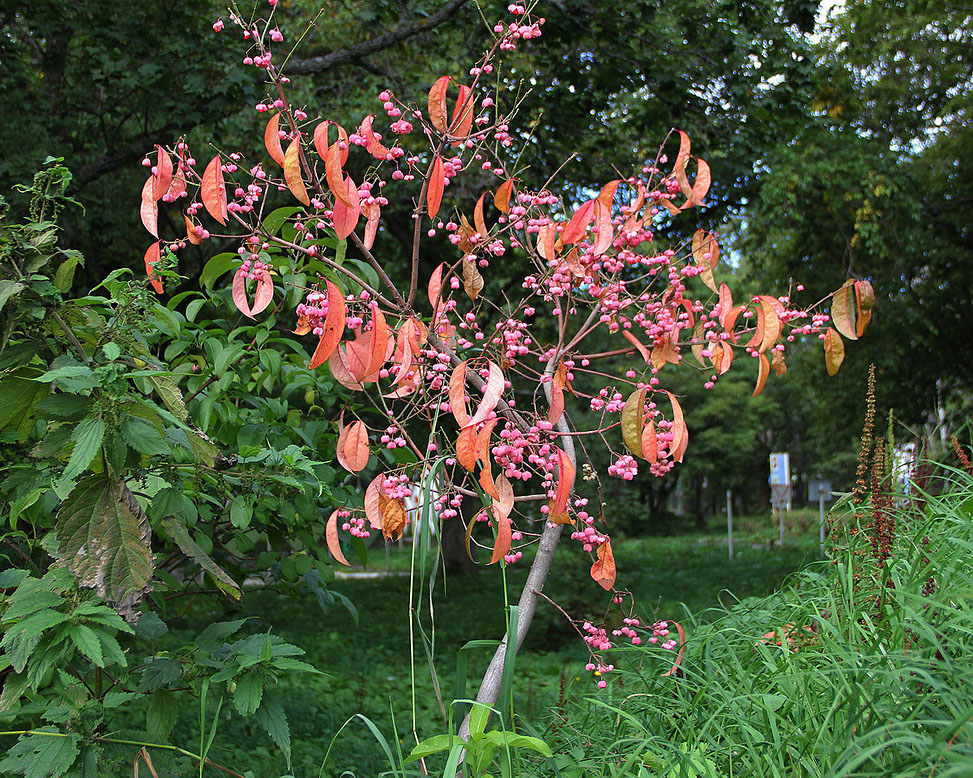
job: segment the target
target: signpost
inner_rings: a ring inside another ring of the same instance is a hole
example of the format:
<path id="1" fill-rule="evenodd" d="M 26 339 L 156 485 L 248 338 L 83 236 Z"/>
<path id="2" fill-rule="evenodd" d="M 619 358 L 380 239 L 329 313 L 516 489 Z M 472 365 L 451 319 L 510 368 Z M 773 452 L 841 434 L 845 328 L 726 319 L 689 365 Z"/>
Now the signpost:
<path id="1" fill-rule="evenodd" d="M 769 480 L 771 491 L 771 503 L 779 522 L 779 542 L 782 547 L 784 541 L 784 520 L 783 511 L 785 507 L 789 510 L 791 503 L 791 476 L 788 452 L 776 452 L 770 454 L 770 473 Z"/>
<path id="2" fill-rule="evenodd" d="M 832 494 L 830 481 L 818 478 L 816 479 L 810 479 L 808 483 L 808 501 L 813 503 L 817 500 L 819 507 L 819 539 L 821 552 L 824 554 L 825 546 L 825 502 L 831 502 L 833 498 Z"/>
<path id="3" fill-rule="evenodd" d="M 728 555 L 731 560 L 733 557 L 733 525 L 732 502 L 732 492 L 728 489 L 726 492 L 726 507 L 728 526 Z"/>

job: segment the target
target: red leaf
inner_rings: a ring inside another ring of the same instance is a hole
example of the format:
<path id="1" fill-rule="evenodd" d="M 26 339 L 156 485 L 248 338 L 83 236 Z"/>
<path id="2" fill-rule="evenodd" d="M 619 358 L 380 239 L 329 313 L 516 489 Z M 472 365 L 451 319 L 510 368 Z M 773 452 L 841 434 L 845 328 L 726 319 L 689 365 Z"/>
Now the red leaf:
<path id="1" fill-rule="evenodd" d="M 345 441 L 344 453 L 347 464 L 347 468 L 351 473 L 360 472 L 367 465 L 370 453 L 367 429 L 362 421 L 357 420 L 350 425 Z"/>
<path id="2" fill-rule="evenodd" d="M 482 398 L 479 403 L 476 411 L 470 422 L 474 425 L 486 420 L 489 415 L 496 408 L 505 386 L 505 378 L 503 372 L 499 366 L 492 361 L 488 362 L 489 374 Z"/>
<path id="3" fill-rule="evenodd" d="M 382 529 L 382 517 L 380 506 L 379 496 L 382 492 L 385 477 L 385 473 L 379 473 L 370 483 L 365 492 L 364 501 L 364 507 L 365 513 L 370 525 L 374 529 Z"/>
<path id="4" fill-rule="evenodd" d="M 326 120 L 318 124 L 314 131 L 313 138 L 314 146 L 322 160 L 327 164 L 327 159 L 330 149 L 328 141 L 328 134 L 329 126 L 333 125 L 337 128 L 338 141 L 335 145 L 339 142 L 344 143 L 344 149 L 336 149 L 336 159 L 339 168 L 346 164 L 349 152 L 348 143 L 349 139 L 347 133 L 342 126 L 330 120 Z"/>
<path id="5" fill-rule="evenodd" d="M 378 372 L 385 362 L 389 341 L 389 330 L 384 315 L 380 309 L 376 307 L 373 314 L 372 327 L 372 337 L 370 357 L 366 377 L 370 376 Z"/>
<path id="6" fill-rule="evenodd" d="M 372 128 L 374 118 L 374 114 L 368 114 L 362 121 L 359 128 L 358 134 L 364 137 L 366 142 L 365 147 L 367 152 L 380 161 L 385 161 L 389 156 L 390 150 L 381 143 L 377 135 Z"/>
<path id="7" fill-rule="evenodd" d="M 272 302 L 274 289 L 273 282 L 266 270 L 256 284 L 253 304 L 251 308 L 251 315 L 254 316 L 265 310 Z"/>
<path id="8" fill-rule="evenodd" d="M 510 208 L 510 201 L 514 183 L 514 179 L 508 179 L 500 186 L 494 196 L 494 204 L 503 214 L 509 214 Z"/>
<path id="9" fill-rule="evenodd" d="M 168 192 L 170 202 L 174 202 L 180 197 L 187 193 L 187 184 L 185 176 L 183 164 L 180 162 L 173 176 Z"/>
<path id="10" fill-rule="evenodd" d="M 648 463 L 655 464 L 658 460 L 658 449 L 657 434 L 654 421 L 649 420 L 643 429 L 641 437 L 641 447 L 643 456 Z"/>
<path id="11" fill-rule="evenodd" d="M 595 200 L 588 200 L 577 209 L 561 234 L 562 243 L 566 246 L 576 243 L 585 236 L 589 225 L 593 218 L 594 214 L 594 210 Z"/>
<path id="12" fill-rule="evenodd" d="M 154 177 L 151 176 L 146 180 L 141 193 L 140 218 L 147 231 L 154 237 L 158 238 L 158 204 L 154 196 Z"/>
<path id="13" fill-rule="evenodd" d="M 226 225 L 227 213 L 227 199 L 220 158 L 218 154 L 211 159 L 202 177 L 200 195 L 204 206 L 211 216 L 222 225 Z"/>
<path id="14" fill-rule="evenodd" d="M 763 335 L 758 350 L 761 354 L 765 352 L 775 344 L 779 338 L 782 331 L 782 324 L 778 315 L 779 301 L 772 297 L 765 295 L 761 295 L 759 300 L 763 315 Z"/>
<path id="15" fill-rule="evenodd" d="M 429 300 L 435 316 L 439 306 L 442 287 L 442 279 L 443 271 L 445 267 L 445 263 L 440 263 L 433 272 L 428 283 L 427 290 Z"/>
<path id="16" fill-rule="evenodd" d="M 726 329 L 726 320 L 729 313 L 733 307 L 732 294 L 730 289 L 726 283 L 721 283 L 719 289 L 719 296 L 720 312 L 719 319 L 720 325 Z"/>
<path id="17" fill-rule="evenodd" d="M 688 134 L 681 130 L 677 130 L 680 140 L 680 144 L 673 170 L 678 175 L 679 171 L 684 169 L 690 157 L 691 151 L 691 142 Z"/>
<path id="18" fill-rule="evenodd" d="M 284 177 L 288 188 L 298 201 L 305 205 L 310 205 L 310 200 L 302 176 L 300 159 L 301 155 L 301 143 L 299 137 L 291 141 L 284 158 Z"/>
<path id="19" fill-rule="evenodd" d="M 509 551 L 512 539 L 512 535 L 510 522 L 507 516 L 499 515 L 495 512 L 494 517 L 496 521 L 497 529 L 497 534 L 491 559 L 489 564 L 493 564 L 503 559 Z"/>
<path id="20" fill-rule="evenodd" d="M 338 345 L 344 332 L 346 316 L 346 308 L 343 296 L 337 286 L 330 281 L 327 281 L 327 291 L 328 313 L 317 346 L 308 366 L 308 369 L 315 369 L 329 359 Z"/>
<path id="21" fill-rule="evenodd" d="M 594 210 L 594 220 L 597 233 L 591 252 L 595 257 L 603 254 L 611 247 L 613 238 L 613 228 L 611 217 L 610 208 L 603 205 L 602 200 L 596 200 Z"/>
<path id="22" fill-rule="evenodd" d="M 164 290 L 162 283 L 154 274 L 153 265 L 160 260 L 161 256 L 160 251 L 160 242 L 157 241 L 148 247 L 144 255 L 144 260 L 146 272 L 149 280 L 153 288 L 158 294 L 162 294 Z"/>
<path id="23" fill-rule="evenodd" d="M 253 318 L 252 311 L 250 307 L 246 289 L 247 271 L 241 267 L 235 273 L 232 281 L 231 292 L 232 300 L 239 311 L 249 318 Z"/>
<path id="24" fill-rule="evenodd" d="M 470 134 L 475 110 L 471 89 L 464 85 L 460 85 L 458 97 L 454 107 L 450 130 L 450 135 L 455 139 L 452 145 L 457 146 Z"/>
<path id="25" fill-rule="evenodd" d="M 336 561 L 346 566 L 350 565 L 341 550 L 338 538 L 338 530 L 337 523 L 339 516 L 339 510 L 335 510 L 330 516 L 326 523 L 326 543 L 329 551 Z"/>
<path id="26" fill-rule="evenodd" d="M 276 113 L 270 119 L 265 129 L 264 138 L 265 146 L 271 158 L 279 165 L 283 167 L 285 164 L 285 155 L 282 148 L 279 133 L 279 127 L 280 113 Z"/>
<path id="27" fill-rule="evenodd" d="M 474 209 L 474 225 L 482 240 L 486 240 L 489 235 L 489 231 L 486 225 L 484 215 L 484 201 L 487 193 L 483 192 L 479 198 Z"/>
<path id="28" fill-rule="evenodd" d="M 328 361 L 329 367 L 332 377 L 342 385 L 353 391 L 364 391 L 363 385 L 353 377 L 350 371 L 346 360 L 341 348 L 337 347 L 334 351 Z"/>
<path id="29" fill-rule="evenodd" d="M 445 133 L 447 129 L 446 118 L 447 109 L 446 106 L 446 93 L 450 80 L 450 76 L 441 76 L 434 84 L 431 88 L 428 94 L 428 112 L 431 124 L 440 132 Z"/>
<path id="30" fill-rule="evenodd" d="M 173 167 L 171 159 L 167 151 L 160 146 L 157 146 L 157 155 L 156 172 L 153 176 L 155 182 L 154 187 L 154 199 L 158 200 L 164 196 L 169 190 L 173 179 Z"/>
<path id="31" fill-rule="evenodd" d="M 376 236 L 381 214 L 381 207 L 377 201 L 372 203 L 362 203 L 361 208 L 366 218 L 366 223 L 363 240 L 363 244 L 368 251 L 373 247 Z"/>
<path id="32" fill-rule="evenodd" d="M 569 498 L 573 487 L 575 476 L 575 467 L 566 453 L 561 448 L 556 448 L 558 460 L 558 483 L 554 500 L 549 504 L 548 520 L 556 524 L 571 523 L 567 510 Z"/>
<path id="33" fill-rule="evenodd" d="M 598 547 L 596 560 L 592 565 L 590 572 L 592 579 L 607 591 L 612 589 L 616 580 L 616 567 L 611 546 L 610 541 L 606 541 L 605 543 Z"/>
<path id="34" fill-rule="evenodd" d="M 695 182 L 692 189 L 692 200 L 694 205 L 703 205 L 705 197 L 709 190 L 711 183 L 711 175 L 709 166 L 703 159 L 697 158 L 697 174 Z"/>
<path id="35" fill-rule="evenodd" d="M 437 154 L 435 158 L 429 178 L 427 189 L 427 210 L 431 220 L 437 215 L 441 204 L 445 182 L 444 166 L 441 157 Z"/>
<path id="36" fill-rule="evenodd" d="M 345 201 L 335 200 L 332 219 L 337 236 L 341 240 L 346 239 L 354 230 L 357 225 L 361 210 L 357 187 L 350 176 L 345 175 L 345 192 L 346 200 L 352 202 L 351 206 L 346 205 Z"/>

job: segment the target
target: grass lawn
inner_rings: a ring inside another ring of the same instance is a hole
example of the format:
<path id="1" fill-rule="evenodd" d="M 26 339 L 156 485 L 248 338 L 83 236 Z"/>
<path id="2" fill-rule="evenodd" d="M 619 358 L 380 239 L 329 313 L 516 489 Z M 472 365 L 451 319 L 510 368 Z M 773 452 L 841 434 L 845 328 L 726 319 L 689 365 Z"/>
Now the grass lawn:
<path id="1" fill-rule="evenodd" d="M 444 730 L 420 640 L 416 637 L 413 681 L 409 631 L 409 576 L 395 575 L 381 578 L 336 580 L 331 586 L 346 595 L 359 609 L 358 624 L 342 609 L 323 614 L 312 600 L 285 597 L 270 591 L 254 591 L 245 598 L 238 614 L 254 617 L 252 628 L 273 630 L 307 651 L 307 660 L 329 677 L 294 675 L 282 691 L 291 728 L 295 776 L 316 776 L 333 735 L 354 713 L 366 714 L 393 740 L 393 723 L 406 752 L 413 744 L 413 714 L 419 738 Z M 787 576 L 818 556 L 814 539 L 790 543 L 781 548 L 739 544 L 731 561 L 717 535 L 623 540 L 615 548 L 620 582 L 632 591 L 642 619 L 683 618 L 688 610 L 698 616 L 714 605 L 774 591 Z M 490 568 L 472 576 L 439 580 L 434 594 L 436 663 L 447 698 L 453 697 L 457 651 L 469 640 L 501 638 L 504 630 L 504 591 L 500 571 Z M 556 701 L 561 681 L 591 683 L 581 670 L 587 656 L 582 642 L 560 613 L 543 603 L 517 664 L 516 696 L 518 713 L 535 723 L 543 720 Z M 607 597 L 588 576 L 589 558 L 566 542 L 545 592 L 575 617 L 598 619 L 605 611 Z M 284 763 L 262 731 L 235 718 L 221 726 L 211 756 L 221 764 L 252 770 L 256 776 L 278 776 Z M 372 736 L 359 721 L 340 734 L 322 776 L 339 776 L 346 768 L 359 776 L 374 776 L 387 765 Z M 472 695 L 491 651 L 481 648 L 467 651 L 469 664 L 466 694 Z M 175 634 L 199 629 L 209 621 L 208 614 L 194 613 L 169 624 Z M 510 598 L 515 598 L 528 570 L 523 562 L 506 572 Z M 409 548 L 392 550 L 392 570 L 408 567 Z M 192 711 L 176 730 L 193 738 Z M 381 549 L 374 560 L 381 570 L 386 560 Z M 424 625 L 429 625 L 427 600 L 422 605 Z"/>

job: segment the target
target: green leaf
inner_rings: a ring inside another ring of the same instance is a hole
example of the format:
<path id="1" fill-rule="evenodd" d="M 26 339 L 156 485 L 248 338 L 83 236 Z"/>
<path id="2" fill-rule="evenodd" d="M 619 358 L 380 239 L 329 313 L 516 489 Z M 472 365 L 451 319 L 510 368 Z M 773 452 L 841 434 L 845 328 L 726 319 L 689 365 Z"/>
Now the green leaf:
<path id="1" fill-rule="evenodd" d="M 252 715 L 260 705 L 263 693 L 264 677 L 255 671 L 244 675 L 237 679 L 233 697 L 234 705 L 241 715 Z"/>
<path id="2" fill-rule="evenodd" d="M 238 601 L 242 595 L 242 591 L 235 581 L 196 543 L 185 526 L 173 519 L 167 519 L 162 523 L 165 531 L 181 550 L 185 554 L 210 575 L 220 590 L 233 599 Z"/>
<path id="3" fill-rule="evenodd" d="M 92 588 L 102 597 L 110 601 L 120 613 L 132 613 L 152 577 L 154 561 L 150 545 L 151 529 L 147 518 L 133 495 L 123 483 L 116 482 L 106 476 L 92 476 L 80 481 L 58 511 L 56 529 L 61 558 L 76 576 L 82 586 Z"/>
<path id="4" fill-rule="evenodd" d="M 134 692 L 114 691 L 110 691 L 103 697 L 102 705 L 107 709 L 117 708 L 137 697 Z"/>
<path id="5" fill-rule="evenodd" d="M 178 710 L 175 694 L 165 689 L 154 692 L 146 714 L 146 727 L 151 736 L 159 740 L 166 741 L 176 722 Z"/>
<path id="6" fill-rule="evenodd" d="M 23 284 L 19 282 L 8 280 L 0 280 L 0 309 L 1 311 L 8 300 L 15 295 L 20 293 L 24 288 Z"/>
<path id="7" fill-rule="evenodd" d="M 252 506 L 246 503 L 243 497 L 239 496 L 234 497 L 230 504 L 230 519 L 233 526 L 238 529 L 246 529 L 250 525 L 252 517 Z"/>
<path id="8" fill-rule="evenodd" d="M 0 429 L 10 426 L 19 428 L 30 415 L 35 404 L 48 394 L 48 387 L 30 380 L 26 380 L 18 377 L 8 377 L 0 382 Z"/>
<path id="9" fill-rule="evenodd" d="M 162 636 L 168 632 L 168 627 L 155 611 L 143 611 L 139 617 L 135 627 L 136 634 L 149 639 L 156 639 Z"/>
<path id="10" fill-rule="evenodd" d="M 276 698 L 268 695 L 263 700 L 255 715 L 256 722 L 267 731 L 273 741 L 283 752 L 289 769 L 291 764 L 291 741 L 288 723 L 282 707 Z"/>
<path id="11" fill-rule="evenodd" d="M 105 667 L 104 657 L 99 639 L 95 632 L 90 627 L 83 625 L 73 625 L 69 628 L 68 633 L 72 641 L 81 653 L 90 659 L 97 667 Z"/>
<path id="12" fill-rule="evenodd" d="M 72 480 L 78 476 L 86 469 L 100 449 L 104 438 L 105 426 L 101 418 L 94 416 L 88 416 L 77 425 L 71 437 L 76 442 L 68 464 L 61 477 L 66 481 Z"/>
<path id="13" fill-rule="evenodd" d="M 62 604 L 62 596 L 48 589 L 38 589 L 32 588 L 21 588 L 9 597 L 7 608 L 2 617 L 3 622 L 10 622 L 27 616 L 43 609 L 54 608 Z"/>
<path id="14" fill-rule="evenodd" d="M 176 661 L 164 657 L 154 659 L 146 664 L 142 672 L 142 676 L 139 682 L 138 691 L 143 692 L 154 691 L 162 687 L 175 683 L 182 675 L 182 666 Z"/>
<path id="15" fill-rule="evenodd" d="M 404 763 L 410 763 L 417 760 L 438 752 L 448 750 L 457 744 L 464 744 L 467 742 L 457 735 L 441 734 L 429 738 L 418 743 L 411 751 Z"/>
<path id="16" fill-rule="evenodd" d="M 214 650 L 220 647 L 225 642 L 225 638 L 235 633 L 246 623 L 247 619 L 241 619 L 230 621 L 213 623 L 203 630 L 195 639 L 194 644 L 199 648 L 209 650 Z"/>
<path id="17" fill-rule="evenodd" d="M 53 383 L 64 391 L 73 392 L 79 392 L 91 389 L 100 385 L 100 379 L 89 366 L 78 364 L 70 364 L 50 370 L 33 380 L 42 383 Z"/>
<path id="18" fill-rule="evenodd" d="M 182 393 L 174 379 L 168 375 L 150 375 L 149 380 L 154 386 L 158 395 L 168 409 L 179 421 L 184 422 L 188 418 L 188 413 Z"/>
<path id="19" fill-rule="evenodd" d="M 0 589 L 19 587 L 25 579 L 29 576 L 29 571 L 16 568 L 10 568 L 5 570 L 0 571 Z"/>
<path id="20" fill-rule="evenodd" d="M 474 735 L 478 734 L 482 734 L 485 730 L 491 711 L 489 707 L 481 703 L 474 703 L 469 715 L 469 721 L 470 733 Z"/>
<path id="21" fill-rule="evenodd" d="M 207 289 L 211 289 L 217 279 L 226 273 L 231 269 L 237 267 L 241 261 L 240 256 L 235 253 L 228 252 L 215 255 L 206 263 L 200 275 L 199 281 L 202 286 Z"/>
<path id="22" fill-rule="evenodd" d="M 123 437 L 128 445 L 140 453 L 148 455 L 156 455 L 166 453 L 170 448 L 154 424 L 146 419 L 130 414 L 125 414 L 122 419 L 120 429 Z"/>
<path id="23" fill-rule="evenodd" d="M 84 263 L 82 254 L 74 250 L 65 250 L 66 259 L 60 264 L 55 274 L 53 281 L 55 288 L 63 294 L 68 293 L 73 285 L 76 267 L 81 263 L 82 267 Z"/>
<path id="24" fill-rule="evenodd" d="M 0 769 L 29 778 L 58 778 L 66 773 L 74 763 L 79 751 L 78 745 L 81 739 L 80 735 L 59 733 L 53 728 L 45 727 L 20 738 L 8 752 L 6 757 L 0 764 Z"/>

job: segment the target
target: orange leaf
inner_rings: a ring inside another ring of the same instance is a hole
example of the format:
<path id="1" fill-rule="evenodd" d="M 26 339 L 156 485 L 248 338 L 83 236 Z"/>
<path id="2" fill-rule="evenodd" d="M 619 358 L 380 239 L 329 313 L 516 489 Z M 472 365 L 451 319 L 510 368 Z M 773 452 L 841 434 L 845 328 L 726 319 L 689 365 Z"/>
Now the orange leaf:
<path id="1" fill-rule="evenodd" d="M 719 298 L 720 312 L 719 319 L 720 325 L 726 329 L 726 319 L 733 306 L 731 290 L 726 283 L 721 283 L 719 289 Z"/>
<path id="2" fill-rule="evenodd" d="M 272 160 L 282 167 L 285 165 L 285 155 L 282 148 L 279 132 L 279 127 L 280 113 L 275 113 L 269 120 L 264 133 L 264 140 L 265 146 Z"/>
<path id="3" fill-rule="evenodd" d="M 340 384 L 353 391 L 363 391 L 364 387 L 351 373 L 346 359 L 340 347 L 337 347 L 328 360 L 329 369 L 333 378 Z"/>
<path id="4" fill-rule="evenodd" d="M 367 465 L 370 453 L 367 429 L 362 421 L 357 420 L 350 425 L 345 441 L 344 453 L 347 464 L 347 468 L 351 473 L 360 472 Z"/>
<path id="5" fill-rule="evenodd" d="M 188 215 L 184 214 L 184 219 L 186 227 L 187 238 L 192 245 L 199 245 L 203 242 L 203 237 L 200 232 L 200 228 L 196 225 Z"/>
<path id="6" fill-rule="evenodd" d="M 488 458 L 484 463 L 479 475 L 479 482 L 485 493 L 495 500 L 499 498 L 496 484 L 492 476 L 491 462 Z"/>
<path id="7" fill-rule="evenodd" d="M 141 193 L 140 218 L 147 231 L 154 237 L 158 238 L 158 204 L 154 196 L 154 177 L 151 176 L 146 180 Z"/>
<path id="8" fill-rule="evenodd" d="M 326 181 L 331 192 L 335 198 L 335 205 L 342 204 L 348 208 L 356 208 L 359 200 L 356 187 L 354 194 L 349 190 L 342 166 L 342 151 L 337 140 L 328 150 L 325 160 Z"/>
<path id="9" fill-rule="evenodd" d="M 445 263 L 440 263 L 433 272 L 428 283 L 427 290 L 429 300 L 435 316 L 439 306 L 442 289 L 442 279 Z"/>
<path id="10" fill-rule="evenodd" d="M 373 314 L 371 352 L 366 376 L 370 376 L 380 370 L 386 359 L 389 340 L 389 332 L 384 315 L 380 309 L 376 307 Z"/>
<path id="11" fill-rule="evenodd" d="M 292 140 L 285 155 L 284 164 L 284 177 L 288 188 L 297 200 L 305 205 L 310 205 L 310 200 L 302 176 L 300 159 L 301 151 L 300 137 Z"/>
<path id="12" fill-rule="evenodd" d="M 379 497 L 379 504 L 382 517 L 382 532 L 385 539 L 397 539 L 401 536 L 408 521 L 408 517 L 403 502 L 398 499 L 393 499 L 380 492 Z"/>
<path id="13" fill-rule="evenodd" d="M 474 471 L 477 458 L 476 455 L 476 430 L 472 424 L 461 429 L 456 442 L 456 458 L 460 465 L 470 472 Z"/>
<path id="14" fill-rule="evenodd" d="M 227 208 L 227 199 L 220 157 L 216 155 L 210 161 L 202 176 L 200 196 L 204 206 L 211 216 L 222 225 L 225 225 L 228 213 Z"/>
<path id="15" fill-rule="evenodd" d="M 485 240 L 489 235 L 489 231 L 486 225 L 484 215 L 484 201 L 487 193 L 483 192 L 479 198 L 474 209 L 474 223 L 476 230 L 480 235 L 481 239 Z"/>
<path id="16" fill-rule="evenodd" d="M 161 259 L 160 248 L 160 242 L 157 241 L 148 247 L 144 255 L 144 260 L 146 272 L 149 280 L 153 288 L 158 294 L 162 294 L 164 290 L 162 283 L 155 274 L 152 266 Z"/>
<path id="17" fill-rule="evenodd" d="M 621 332 L 622 336 L 632 344 L 638 351 L 646 363 L 650 362 L 651 358 L 651 354 L 644 344 L 641 343 L 633 333 L 626 329 L 622 329 Z"/>
<path id="18" fill-rule="evenodd" d="M 335 143 L 335 160 L 339 169 L 346 164 L 349 152 L 348 143 L 349 139 L 347 133 L 342 126 L 335 122 L 327 120 L 318 124 L 314 131 L 313 142 L 316 150 L 327 166 L 327 159 L 330 149 L 328 141 L 328 130 L 332 124 L 337 128 L 338 142 L 344 143 L 344 149 L 339 149 Z"/>
<path id="19" fill-rule="evenodd" d="M 871 283 L 867 281 L 855 281 L 855 294 L 857 311 L 856 334 L 861 338 L 870 321 L 875 302 L 875 298 L 874 289 Z"/>
<path id="20" fill-rule="evenodd" d="M 512 486 L 510 482 L 502 472 L 497 478 L 495 482 L 497 490 L 497 495 L 495 499 L 495 507 L 501 516 L 509 516 L 513 509 L 514 505 L 514 494 Z"/>
<path id="21" fill-rule="evenodd" d="M 494 204 L 503 214 L 509 214 L 510 208 L 510 202 L 514 181 L 513 179 L 508 179 L 500 186 L 494 196 Z"/>
<path id="22" fill-rule="evenodd" d="M 497 528 L 497 534 L 491 559 L 489 564 L 493 564 L 503 559 L 509 551 L 512 539 L 511 526 L 508 517 L 495 512 L 495 517 Z"/>
<path id="23" fill-rule="evenodd" d="M 339 510 L 335 510 L 330 516 L 326 523 L 326 543 L 329 551 L 336 561 L 346 566 L 351 566 L 341 551 L 340 544 L 338 537 L 338 530 L 337 523 L 339 516 Z"/>
<path id="24" fill-rule="evenodd" d="M 476 261 L 472 260 L 468 260 L 464 258 L 462 262 L 463 287 L 470 299 L 475 301 L 484 287 L 485 283 L 482 275 L 477 268 Z"/>
<path id="25" fill-rule="evenodd" d="M 575 467 L 566 453 L 561 448 L 556 448 L 558 460 L 558 483 L 554 499 L 549 506 L 548 520 L 556 524 L 570 523 L 568 512 L 568 502 L 573 486 L 576 472 Z"/>
<path id="26" fill-rule="evenodd" d="M 374 119 L 374 114 L 369 114 L 363 120 L 359 128 L 358 134 L 363 136 L 366 142 L 365 147 L 368 152 L 375 158 L 379 160 L 384 161 L 389 158 L 390 150 L 381 143 L 379 138 L 372 128 L 372 123 Z"/>
<path id="27" fill-rule="evenodd" d="M 427 189 L 427 209 L 430 219 L 434 219 L 438 213 L 441 204 L 445 182 L 444 166 L 442 158 L 437 154 L 434 161 L 429 177 Z"/>
<path id="28" fill-rule="evenodd" d="M 610 208 L 603 205 L 601 200 L 596 200 L 594 210 L 594 220 L 597 233 L 591 251 L 592 255 L 597 256 L 604 254 L 611 247 L 613 238 L 613 228 L 611 218 Z"/>
<path id="29" fill-rule="evenodd" d="M 644 459 L 651 464 L 655 464 L 658 460 L 658 447 L 656 427 L 654 422 L 650 419 L 643 429 L 641 437 L 641 448 Z"/>
<path id="30" fill-rule="evenodd" d="M 678 174 L 678 171 L 683 170 L 688 162 L 691 152 L 691 142 L 688 134 L 680 130 L 676 130 L 680 139 L 680 145 L 674 165 L 673 171 Z"/>
<path id="31" fill-rule="evenodd" d="M 469 418 L 466 406 L 466 395 L 465 390 L 467 361 L 464 360 L 454 368 L 451 374 L 448 392 L 450 400 L 451 410 L 457 422 L 462 428 L 469 424 Z"/>
<path id="32" fill-rule="evenodd" d="M 445 133 L 447 129 L 446 116 L 447 112 L 446 103 L 446 93 L 450 80 L 450 76 L 441 76 L 433 85 L 428 94 L 428 112 L 431 124 L 440 132 Z"/>
<path id="33" fill-rule="evenodd" d="M 757 397 L 763 390 L 769 376 L 770 370 L 770 363 L 764 353 L 759 353 L 758 358 L 759 364 L 757 381 L 751 397 Z"/>
<path id="34" fill-rule="evenodd" d="M 564 388 L 566 384 L 566 369 L 562 361 L 559 365 L 552 378 L 551 395 L 549 410 L 548 415 L 548 420 L 551 424 L 556 425 L 563 414 L 565 405 L 564 400 Z"/>
<path id="35" fill-rule="evenodd" d="M 847 280 L 844 285 L 833 294 L 831 310 L 832 323 L 839 333 L 850 340 L 856 340 L 858 337 L 855 318 L 856 306 L 854 280 Z"/>
<path id="36" fill-rule="evenodd" d="M 664 390 L 669 398 L 673 411 L 673 432 L 674 436 L 670 446 L 670 452 L 674 462 L 681 462 L 688 446 L 689 433 L 685 423 L 681 407 L 675 396 L 670 392 Z"/>
<path id="37" fill-rule="evenodd" d="M 489 455 L 489 448 L 492 434 L 499 420 L 498 418 L 494 418 L 485 422 L 477 434 L 475 445 L 475 457 L 482 462 L 485 467 L 489 467 L 490 462 Z"/>
<path id="38" fill-rule="evenodd" d="M 616 576 L 616 567 L 610 541 L 607 541 L 598 547 L 596 560 L 592 565 L 590 572 L 592 579 L 607 591 L 611 590 L 615 584 Z"/>
<path id="39" fill-rule="evenodd" d="M 758 351 L 763 354 L 776 343 L 780 336 L 782 329 L 782 325 L 777 312 L 777 307 L 780 303 L 775 298 L 764 295 L 759 298 L 763 314 L 764 332 Z"/>
<path id="40" fill-rule="evenodd" d="M 832 376 L 837 373 L 844 358 L 845 352 L 844 344 L 838 332 L 829 327 L 823 340 L 823 344 L 826 360 L 826 367 L 828 375 Z"/>
<path id="41" fill-rule="evenodd" d="M 329 359 L 334 352 L 344 332 L 346 317 L 346 308 L 344 298 L 338 287 L 329 280 L 327 284 L 327 293 L 328 311 L 320 338 L 314 353 L 311 358 L 308 369 L 315 369 Z"/>

